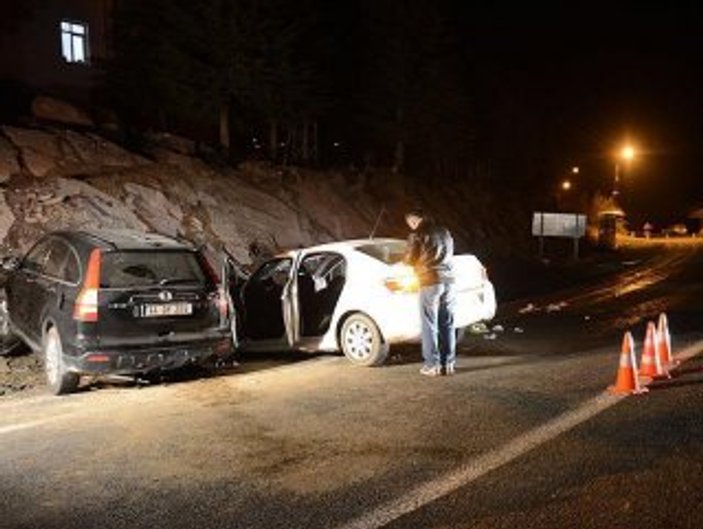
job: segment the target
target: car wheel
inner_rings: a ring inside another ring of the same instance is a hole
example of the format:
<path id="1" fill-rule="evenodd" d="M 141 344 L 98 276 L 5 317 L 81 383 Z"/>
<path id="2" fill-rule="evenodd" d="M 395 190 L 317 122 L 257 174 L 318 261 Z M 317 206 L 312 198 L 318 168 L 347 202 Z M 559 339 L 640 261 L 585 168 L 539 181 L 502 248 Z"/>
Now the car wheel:
<path id="1" fill-rule="evenodd" d="M 51 392 L 55 395 L 59 395 L 69 393 L 76 390 L 79 382 L 79 377 L 76 373 L 68 372 L 65 367 L 63 360 L 63 352 L 61 340 L 58 330 L 54 327 L 50 327 L 43 336 L 42 350 L 44 357 L 47 383 Z"/>
<path id="2" fill-rule="evenodd" d="M 341 347 L 344 354 L 353 364 L 363 366 L 377 366 L 383 364 L 388 354 L 389 346 L 385 343 L 377 326 L 371 318 L 362 314 L 354 314 L 346 319 L 342 328 L 340 336 Z"/>

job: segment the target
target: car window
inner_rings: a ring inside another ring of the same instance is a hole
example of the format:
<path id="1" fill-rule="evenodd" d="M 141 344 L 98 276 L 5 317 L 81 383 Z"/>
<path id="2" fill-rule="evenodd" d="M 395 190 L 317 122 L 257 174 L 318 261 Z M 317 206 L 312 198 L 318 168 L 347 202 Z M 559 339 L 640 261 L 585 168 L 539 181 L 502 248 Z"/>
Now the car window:
<path id="1" fill-rule="evenodd" d="M 331 279 L 339 275 L 344 275 L 344 266 L 345 260 L 341 255 L 334 253 L 319 253 L 306 256 L 301 263 L 299 270 L 299 274 L 304 275 L 309 275 L 315 277 L 327 277 L 327 279 Z"/>
<path id="2" fill-rule="evenodd" d="M 299 273 L 307 275 L 311 275 L 315 274 L 328 259 L 330 254 L 319 253 L 315 254 L 307 255 L 302 261 L 299 268 Z"/>
<path id="3" fill-rule="evenodd" d="M 325 277 L 330 281 L 338 277 L 345 277 L 346 273 L 346 260 L 340 255 L 334 255 L 329 259 L 327 260 L 319 273 Z"/>
<path id="4" fill-rule="evenodd" d="M 289 279 L 292 263 L 292 259 L 288 258 L 284 258 L 280 259 L 274 259 L 263 264 L 254 274 L 251 279 L 251 281 L 262 283 L 270 282 L 278 286 L 284 286 Z"/>
<path id="5" fill-rule="evenodd" d="M 405 255 L 407 244 L 403 241 L 387 241 L 385 242 L 371 243 L 357 247 L 356 250 L 369 256 L 388 264 L 394 264 L 400 262 Z"/>
<path id="6" fill-rule="evenodd" d="M 64 242 L 54 238 L 50 243 L 48 247 L 48 251 L 44 259 L 43 269 L 41 273 L 52 278 L 61 278 L 63 267 L 70 249 Z"/>
<path id="7" fill-rule="evenodd" d="M 36 244 L 27 254 L 22 261 L 21 270 L 36 273 L 43 273 L 46 262 L 49 257 L 49 253 L 51 245 L 51 239 L 45 239 Z"/>
<path id="8" fill-rule="evenodd" d="M 60 278 L 69 283 L 75 284 L 79 282 L 80 278 L 80 267 L 77 256 L 69 247 L 69 249 L 65 263 L 63 268 L 61 272 Z"/>
<path id="9" fill-rule="evenodd" d="M 120 251 L 104 253 L 102 259 L 100 282 L 102 288 L 122 288 L 154 286 L 206 285 L 207 277 L 195 253 L 186 251 Z"/>

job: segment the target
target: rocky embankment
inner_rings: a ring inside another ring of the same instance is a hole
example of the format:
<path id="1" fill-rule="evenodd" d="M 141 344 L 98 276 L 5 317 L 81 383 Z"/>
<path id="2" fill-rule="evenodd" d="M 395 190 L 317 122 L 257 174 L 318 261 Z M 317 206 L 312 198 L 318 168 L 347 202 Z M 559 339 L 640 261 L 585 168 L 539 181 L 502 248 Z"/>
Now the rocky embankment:
<path id="1" fill-rule="evenodd" d="M 368 235 L 379 207 L 378 202 L 365 194 L 361 182 L 342 175 L 273 167 L 263 163 L 245 163 L 236 169 L 212 166 L 195 157 L 192 142 L 163 135 L 155 138 L 144 153 L 135 154 L 93 133 L 51 129 L 27 129 L 4 126 L 0 130 L 0 244 L 4 253 L 22 252 L 47 229 L 132 228 L 155 231 L 174 236 L 182 236 L 215 249 L 224 247 L 243 265 L 250 264 L 257 256 L 287 248 L 335 239 Z"/>

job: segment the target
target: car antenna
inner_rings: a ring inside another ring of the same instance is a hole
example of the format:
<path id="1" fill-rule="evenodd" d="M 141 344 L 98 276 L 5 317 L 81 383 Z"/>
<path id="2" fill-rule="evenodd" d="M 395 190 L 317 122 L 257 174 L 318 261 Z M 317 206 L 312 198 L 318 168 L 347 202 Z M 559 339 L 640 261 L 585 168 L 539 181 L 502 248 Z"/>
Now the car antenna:
<path id="1" fill-rule="evenodd" d="M 369 236 L 369 240 L 372 240 L 375 236 L 377 230 L 380 224 L 381 219 L 385 211 L 385 207 L 383 204 L 382 206 L 377 217 L 373 228 Z"/>

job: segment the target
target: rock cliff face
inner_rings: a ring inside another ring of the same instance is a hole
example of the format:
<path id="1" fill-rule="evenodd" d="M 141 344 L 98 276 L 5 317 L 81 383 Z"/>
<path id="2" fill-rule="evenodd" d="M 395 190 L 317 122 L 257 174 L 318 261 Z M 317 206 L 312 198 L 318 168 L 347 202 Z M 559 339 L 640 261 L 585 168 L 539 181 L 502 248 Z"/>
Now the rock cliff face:
<path id="1" fill-rule="evenodd" d="M 325 172 L 273 166 L 263 162 L 247 162 L 236 169 L 209 164 L 195 155 L 192 141 L 166 135 L 153 136 L 141 155 L 130 151 L 94 133 L 52 128 L 23 128 L 0 126 L 0 254 L 24 252 L 44 232 L 57 229 L 134 228 L 181 236 L 215 250 L 224 247 L 244 266 L 280 250 L 347 238 L 368 237 L 381 214 L 377 236 L 406 236 L 402 214 L 418 200 L 454 232 L 458 250 L 476 253 L 481 259 L 514 251 L 529 242 L 529 211 L 523 211 L 517 203 L 476 188 L 470 182 L 436 185 L 429 183 L 416 185 L 411 194 L 401 176 L 380 172 Z"/>
<path id="2" fill-rule="evenodd" d="M 337 239 L 368 236 L 379 208 L 378 201 L 348 183 L 345 176 L 290 168 L 276 168 L 263 163 L 245 163 L 237 169 L 213 167 L 188 154 L 187 142 L 161 136 L 147 156 L 134 154 L 94 134 L 52 129 L 39 130 L 2 127 L 0 137 L 0 241 L 4 252 L 24 252 L 44 232 L 57 229 L 112 228 L 134 228 L 185 237 L 215 249 L 225 247 L 243 265 L 250 264 L 257 257 L 284 249 Z"/>

